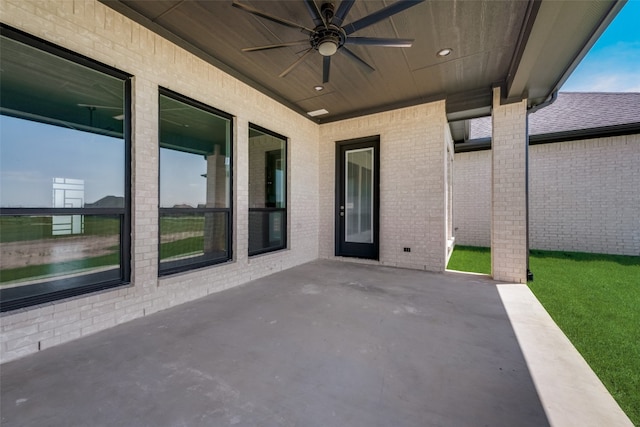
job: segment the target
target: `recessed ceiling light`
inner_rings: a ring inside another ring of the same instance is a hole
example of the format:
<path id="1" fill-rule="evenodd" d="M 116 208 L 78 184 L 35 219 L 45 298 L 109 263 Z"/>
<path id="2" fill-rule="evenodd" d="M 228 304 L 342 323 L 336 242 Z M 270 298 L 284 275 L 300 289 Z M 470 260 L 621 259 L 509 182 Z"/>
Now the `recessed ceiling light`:
<path id="1" fill-rule="evenodd" d="M 452 53 L 452 49 L 450 48 L 443 48 L 437 52 L 437 56 L 442 57 L 448 56 L 448 55 Z"/>
<path id="2" fill-rule="evenodd" d="M 321 85 L 316 85 L 315 87 L 314 85 L 314 89 L 317 91 L 321 91 L 325 88 Z"/>
<path id="3" fill-rule="evenodd" d="M 318 109 L 320 110 L 310 111 L 312 112 L 307 112 L 308 115 L 313 117 L 322 115 L 327 114 L 328 114 L 328 111 L 325 109 Z"/>

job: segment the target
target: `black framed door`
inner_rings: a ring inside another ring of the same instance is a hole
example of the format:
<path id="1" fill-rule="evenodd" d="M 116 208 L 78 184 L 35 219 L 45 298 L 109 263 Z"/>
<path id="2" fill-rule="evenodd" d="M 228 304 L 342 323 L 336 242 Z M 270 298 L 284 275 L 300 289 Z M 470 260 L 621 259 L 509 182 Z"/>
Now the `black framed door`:
<path id="1" fill-rule="evenodd" d="M 379 246 L 378 242 L 379 226 L 379 136 L 336 142 L 336 209 L 335 213 L 336 235 L 335 255 L 339 256 L 378 259 Z"/>

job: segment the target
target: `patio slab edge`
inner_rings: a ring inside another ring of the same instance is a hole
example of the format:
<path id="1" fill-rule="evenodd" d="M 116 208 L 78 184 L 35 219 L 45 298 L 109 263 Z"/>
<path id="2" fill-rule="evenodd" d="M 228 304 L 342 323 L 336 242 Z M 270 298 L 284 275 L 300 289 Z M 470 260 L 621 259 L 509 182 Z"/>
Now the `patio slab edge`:
<path id="1" fill-rule="evenodd" d="M 553 320 L 528 287 L 523 284 L 498 284 L 498 291 L 519 343 L 550 424 L 554 427 L 576 426 L 591 427 L 610 426 L 633 427 L 632 423 L 581 355 Z"/>

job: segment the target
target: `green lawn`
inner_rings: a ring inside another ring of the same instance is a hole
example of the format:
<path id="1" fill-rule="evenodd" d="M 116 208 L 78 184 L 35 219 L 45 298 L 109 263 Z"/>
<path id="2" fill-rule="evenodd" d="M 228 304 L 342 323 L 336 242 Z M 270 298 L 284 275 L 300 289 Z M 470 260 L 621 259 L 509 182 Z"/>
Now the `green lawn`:
<path id="1" fill-rule="evenodd" d="M 67 274 L 89 269 L 94 268 L 110 266 L 117 268 L 119 265 L 119 252 L 113 252 L 111 254 L 76 260 L 45 264 L 39 264 L 22 267 L 7 269 L 0 269 L 0 285 L 17 280 L 28 280 L 36 278 L 52 278 L 59 275 Z"/>
<path id="2" fill-rule="evenodd" d="M 162 234 L 166 234 L 180 232 L 197 231 L 201 231 L 204 226 L 205 220 L 204 216 L 191 216 L 186 215 L 182 216 L 160 216 L 160 229 Z"/>
<path id="3" fill-rule="evenodd" d="M 530 268 L 534 275 L 534 281 L 529 282 L 529 287 L 552 317 L 589 364 L 635 425 L 640 426 L 640 257 L 532 250 L 530 254 Z M 486 273 L 490 271 L 490 248 L 456 247 L 448 265 L 448 269 Z"/>
<path id="4" fill-rule="evenodd" d="M 19 280 L 28 280 L 36 278 L 47 278 L 98 267 L 111 266 L 117 267 L 119 264 L 119 247 L 110 248 L 115 252 L 107 255 L 92 257 L 69 261 L 46 264 L 39 264 L 16 268 L 6 269 L 0 269 L 0 285 Z M 200 255 L 204 253 L 204 237 L 198 236 L 160 244 L 160 259 L 163 260 L 175 257 L 198 254 Z"/>
<path id="5" fill-rule="evenodd" d="M 14 268 L 0 268 L 0 285 L 22 280 L 45 279 L 98 267 L 112 266 L 117 267 L 119 263 L 119 246 L 110 248 L 113 252 L 109 254 L 62 262 L 37 264 Z M 56 236 L 52 235 L 52 216 L 1 216 L 0 221 L 0 243 L 21 242 L 25 243 L 57 240 L 61 241 L 65 239 L 78 237 L 78 235 L 66 235 Z M 119 218 L 83 215 L 84 231 L 81 236 L 117 236 L 120 232 L 120 222 Z M 190 237 L 166 243 L 160 244 L 160 258 L 162 259 L 202 252 L 204 247 L 204 237 Z M 196 231 L 203 230 L 205 217 L 197 217 L 183 216 L 181 217 L 163 217 L 160 224 L 163 233 L 174 233 Z"/>
<path id="6" fill-rule="evenodd" d="M 447 266 L 448 269 L 455 270 L 487 274 L 491 274 L 491 263 L 490 248 L 467 246 L 462 246 L 456 245 L 452 255 Z"/>
<path id="7" fill-rule="evenodd" d="M 50 239 L 57 239 L 69 237 L 68 235 L 56 236 L 52 235 L 52 216 L 0 216 L 0 243 Z M 83 235 L 101 236 L 112 235 L 118 235 L 120 231 L 120 221 L 118 217 L 90 215 L 83 215 L 84 230 Z"/>
<path id="8" fill-rule="evenodd" d="M 82 219 L 84 227 L 82 235 L 52 235 L 52 216 L 0 216 L 0 244 L 14 245 L 13 249 L 2 248 L 1 256 L 8 256 L 6 250 L 15 254 L 25 253 L 30 250 L 30 244 L 47 244 L 53 242 L 65 244 L 67 240 L 73 241 L 79 237 L 90 239 L 94 237 L 96 242 L 103 238 L 118 237 L 120 232 L 120 219 L 112 216 L 82 215 Z M 117 245 L 108 248 L 109 253 L 93 257 L 52 263 L 35 264 L 12 268 L 0 268 L 0 286 L 11 282 L 38 279 L 45 279 L 86 270 L 94 268 L 119 265 L 120 249 Z M 52 258 L 47 254 L 47 249 L 41 249 L 42 263 Z M 31 262 L 38 262 L 34 258 Z"/>
<path id="9" fill-rule="evenodd" d="M 204 237 L 200 236 L 196 236 L 165 243 L 160 244 L 160 260 L 164 260 L 170 258 L 195 254 L 204 254 Z"/>
<path id="10" fill-rule="evenodd" d="M 23 241 L 67 238 L 69 235 L 57 236 L 52 235 L 52 216 L 0 216 L 0 243 Z M 83 235 L 101 236 L 110 235 L 118 235 L 120 231 L 120 220 L 116 217 L 91 215 L 83 215 L 84 230 Z M 194 231 L 203 230 L 205 220 L 204 216 L 189 216 L 171 217 L 160 217 L 160 227 L 163 233 L 170 233 Z"/>

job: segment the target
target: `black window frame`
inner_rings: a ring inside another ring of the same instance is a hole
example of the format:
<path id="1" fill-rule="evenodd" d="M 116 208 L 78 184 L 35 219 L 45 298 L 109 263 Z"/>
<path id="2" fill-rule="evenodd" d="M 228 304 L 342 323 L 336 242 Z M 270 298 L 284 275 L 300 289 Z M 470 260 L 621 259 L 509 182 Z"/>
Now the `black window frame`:
<path id="1" fill-rule="evenodd" d="M 283 208 L 272 207 L 254 208 L 249 207 L 249 212 L 248 221 L 252 211 L 253 212 L 262 212 L 266 213 L 275 212 L 281 212 L 283 220 L 282 227 L 282 245 L 254 250 L 248 249 L 248 256 L 254 256 L 287 249 L 288 245 L 288 235 L 287 231 L 288 227 L 288 207 L 289 203 L 288 199 L 289 163 L 289 154 L 288 150 L 289 144 L 289 140 L 287 137 L 250 122 L 249 125 L 249 131 L 252 129 L 279 139 L 283 140 L 284 144 L 285 162 L 285 176 L 284 185 L 285 207 Z M 251 246 L 249 242 L 247 242 L 247 247 L 250 248 Z M 250 239 L 250 232 L 247 238 Z"/>
<path id="2" fill-rule="evenodd" d="M 229 135 L 229 156 L 230 160 L 229 177 L 229 206 L 225 208 L 205 208 L 201 207 L 191 208 L 168 208 L 158 207 L 158 276 L 162 277 L 226 263 L 233 260 L 233 249 L 232 245 L 233 229 L 233 204 L 234 200 L 233 193 L 233 138 L 234 116 L 221 110 L 164 87 L 159 87 L 158 108 L 158 144 L 159 150 L 161 141 L 160 116 L 160 95 L 164 96 L 202 110 L 228 120 L 230 124 Z M 200 258 L 196 261 L 187 263 L 179 262 L 175 263 L 169 262 L 162 262 L 160 256 L 161 234 L 160 222 L 163 215 L 205 214 L 208 213 L 225 213 L 226 221 L 226 238 L 227 256 L 223 257 L 210 259 Z M 158 174 L 158 200 L 160 205 L 160 164 Z M 162 269 L 162 264 L 166 265 Z"/>
<path id="3" fill-rule="evenodd" d="M 104 290 L 130 285 L 131 269 L 131 118 L 132 105 L 131 86 L 132 75 L 103 63 L 2 23 L 0 23 L 0 35 L 52 55 L 121 80 L 124 85 L 123 125 L 124 155 L 124 206 L 120 208 L 0 208 L 0 216 L 48 216 L 59 215 L 116 216 L 120 217 L 120 277 L 116 279 L 104 279 L 102 273 L 89 273 L 63 279 L 53 279 L 22 286 L 0 289 L 0 312 L 5 312 Z M 60 126 L 56 120 L 49 121 L 45 118 L 29 119 L 33 121 L 38 121 L 46 124 Z"/>

